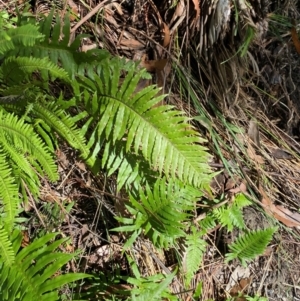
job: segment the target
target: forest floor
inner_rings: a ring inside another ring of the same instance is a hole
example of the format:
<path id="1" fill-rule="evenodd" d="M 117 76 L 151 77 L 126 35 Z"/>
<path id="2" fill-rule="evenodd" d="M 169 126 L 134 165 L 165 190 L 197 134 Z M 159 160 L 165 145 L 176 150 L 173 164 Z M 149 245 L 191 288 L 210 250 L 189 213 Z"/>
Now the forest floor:
<path id="1" fill-rule="evenodd" d="M 231 200 L 239 191 L 256 198 L 256 203 L 244 210 L 245 223 L 249 229 L 260 229 L 277 224 L 279 229 L 265 253 L 254 260 L 246 267 L 242 267 L 237 260 L 225 265 L 224 258 L 229 243 L 239 235 L 239 230 L 229 232 L 218 225 L 207 237 L 209 244 L 203 258 L 203 264 L 193 279 L 194 287 L 202 282 L 202 300 L 212 299 L 218 301 L 234 296 L 240 291 L 252 296 L 258 294 L 272 301 L 300 301 L 300 191 L 299 187 L 300 179 L 300 43 L 297 37 L 297 24 L 289 26 L 274 16 L 277 10 L 287 20 L 300 20 L 300 10 L 287 2 L 271 5 L 264 19 L 265 32 L 250 46 L 248 60 L 252 60 L 250 70 L 242 70 L 244 65 L 239 58 L 233 59 L 238 75 L 243 78 L 235 87 L 232 106 L 216 102 L 224 121 L 207 103 L 207 99 L 216 95 L 215 83 L 209 81 L 210 76 L 201 76 L 202 70 L 195 70 L 193 62 L 182 59 L 180 64 L 188 62 L 183 68 L 190 69 L 190 81 L 203 82 L 203 95 L 197 95 L 200 104 L 211 116 L 217 139 L 222 141 L 218 150 L 210 133 L 199 123 L 194 124 L 208 140 L 207 146 L 213 155 L 212 168 L 221 172 L 211 184 L 215 199 Z M 67 251 L 84 250 L 80 262 L 71 264 L 68 268 L 72 271 L 84 271 L 113 277 L 117 273 L 124 275 L 130 274 L 130 269 L 122 248 L 125 239 L 123 234 L 109 232 L 118 225 L 114 218 L 119 204 L 126 196 L 117 191 L 114 177 L 107 178 L 105 174 L 93 176 L 68 145 L 61 145 L 56 155 L 61 179 L 55 186 L 45 179 L 38 206 L 33 204 L 28 212 L 30 223 L 24 237 L 28 242 L 39 233 L 57 230 L 72 239 Z M 179 18 L 180 12 L 178 6 L 171 10 L 151 2 L 148 6 L 139 8 L 133 5 L 134 1 L 97 2 L 89 1 L 73 1 L 66 2 L 60 10 L 64 13 L 71 8 L 74 15 L 71 19 L 74 34 L 79 32 L 90 34 L 82 46 L 83 51 L 95 47 L 104 47 L 115 55 L 137 60 L 153 75 L 153 80 L 140 82 L 139 89 L 154 83 L 170 94 L 165 100 L 193 117 L 198 115 L 197 109 L 189 96 L 180 93 L 181 80 L 174 75 L 175 53 L 184 55 L 187 47 L 184 43 L 183 25 L 188 16 L 181 20 L 177 37 L 179 42 L 175 40 L 175 27 L 165 27 L 161 35 L 151 21 L 147 21 L 148 13 L 142 14 L 142 10 L 149 9 L 158 23 L 173 16 Z M 135 257 L 142 275 L 147 276 L 172 269 L 178 262 L 171 252 L 158 253 L 148 240 L 139 239 L 135 246 Z M 31 1 L 31 10 L 35 13 L 46 13 L 51 9 L 47 1 Z M 242 172 L 227 172 L 221 157 L 243 164 Z M 173 292 L 180 293 L 182 300 L 194 300 L 191 292 L 182 293 L 182 283 L 172 283 Z M 243 135 L 232 136 L 228 123 L 243 129 Z M 244 154 L 235 148 L 236 139 L 246 145 Z M 127 288 L 120 283 L 107 288 L 109 292 Z M 0 2 L 0 8 L 14 13 L 14 8 Z M 214 62 L 209 62 L 209 73 L 216 72 Z M 101 4 L 105 9 L 105 15 L 97 14 Z M 163 44 L 167 50 L 162 53 L 159 47 Z M 158 17 L 155 7 L 161 12 Z M 242 296 L 237 300 L 242 301 L 246 299 Z M 88 12 L 93 13 L 87 17 Z"/>

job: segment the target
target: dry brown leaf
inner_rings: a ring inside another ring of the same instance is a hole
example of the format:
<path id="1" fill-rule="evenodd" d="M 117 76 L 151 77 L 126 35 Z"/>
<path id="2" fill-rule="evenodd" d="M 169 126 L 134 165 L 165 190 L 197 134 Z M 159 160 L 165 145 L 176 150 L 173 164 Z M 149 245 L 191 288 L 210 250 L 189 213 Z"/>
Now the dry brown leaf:
<path id="1" fill-rule="evenodd" d="M 278 148 L 276 149 L 271 149 L 271 153 L 270 154 L 276 159 L 291 159 L 294 157 L 291 154 L 284 150 Z"/>
<path id="2" fill-rule="evenodd" d="M 231 193 L 236 194 L 241 192 L 242 193 L 246 193 L 247 189 L 246 184 L 243 182 L 245 181 L 241 182 L 241 184 L 237 187 L 229 190 Z"/>
<path id="3" fill-rule="evenodd" d="M 164 37 L 162 46 L 166 48 L 169 45 L 170 41 L 170 30 L 167 24 L 163 22 L 164 29 L 163 27 L 163 29 Z"/>
<path id="4" fill-rule="evenodd" d="M 191 0 L 193 1 L 196 13 L 195 20 L 197 20 L 199 18 L 200 14 L 200 5 L 198 0 Z"/>
<path id="5" fill-rule="evenodd" d="M 88 45 L 82 45 L 81 50 L 82 52 L 86 52 L 90 50 L 95 49 L 97 48 L 97 44 L 95 43 Z"/>
<path id="6" fill-rule="evenodd" d="M 231 292 L 230 290 L 230 295 L 234 297 L 239 295 L 239 293 L 246 292 L 251 282 L 251 278 L 244 278 L 237 282 L 236 285 L 232 287 Z M 246 301 L 246 298 L 241 296 L 234 300 L 240 300 L 240 301 L 244 300 Z"/>
<path id="7" fill-rule="evenodd" d="M 57 150 L 56 151 L 57 158 L 60 164 L 60 166 L 61 164 L 63 168 L 67 168 L 69 165 L 70 164 L 68 159 L 65 153 L 59 149 Z"/>
<path id="8" fill-rule="evenodd" d="M 249 124 L 248 135 L 250 139 L 254 142 L 257 147 L 260 147 L 260 144 L 259 131 L 257 123 L 253 120 L 250 120 Z"/>
<path id="9" fill-rule="evenodd" d="M 23 247 L 23 248 L 28 246 L 30 242 L 30 239 L 29 234 L 27 230 L 23 230 L 22 232 L 21 230 L 22 238 L 21 247 Z"/>
<path id="10" fill-rule="evenodd" d="M 276 210 L 274 213 L 274 217 L 283 222 L 286 226 L 291 227 L 300 227 L 300 214 L 291 212 L 290 210 L 280 205 L 276 205 L 278 206 L 275 206 Z"/>
<path id="11" fill-rule="evenodd" d="M 133 49 L 142 49 L 146 46 L 144 44 L 137 40 L 133 39 L 122 39 L 120 42 L 121 45 L 124 46 L 129 47 Z"/>
<path id="12" fill-rule="evenodd" d="M 256 152 L 254 148 L 251 144 L 251 143 L 248 144 L 247 153 L 248 155 L 250 159 L 251 159 L 257 163 L 260 164 L 264 164 L 265 162 L 262 156 L 256 154 Z"/>
<path id="13" fill-rule="evenodd" d="M 87 172 L 85 163 L 81 161 L 77 162 L 76 161 L 76 165 L 81 171 L 86 172 Z"/>
<path id="14" fill-rule="evenodd" d="M 300 53 L 300 42 L 298 34 L 294 25 L 291 29 L 291 32 L 292 40 L 294 44 L 296 50 L 299 55 Z"/>
<path id="15" fill-rule="evenodd" d="M 229 191 L 233 190 L 237 183 L 237 181 L 235 179 L 231 178 L 229 178 L 226 182 L 224 190 L 226 191 L 230 190 Z"/>
<path id="16" fill-rule="evenodd" d="M 146 60 L 141 61 L 141 66 L 145 68 L 146 68 L 147 71 L 150 72 L 162 71 L 166 65 L 167 61 L 167 59 L 162 59 L 158 60 L 150 60 L 146 61 Z"/>
<path id="17" fill-rule="evenodd" d="M 266 212 L 284 224 L 289 227 L 300 227 L 300 214 L 297 213 L 293 213 L 288 209 L 280 205 L 274 205 L 273 203 L 268 197 L 261 186 L 260 185 L 259 190 L 262 196 L 262 201 L 261 201 Z"/>
<path id="18" fill-rule="evenodd" d="M 122 8 L 120 4 L 115 2 L 111 3 L 112 6 L 114 6 L 118 14 L 122 16 L 123 14 Z"/>
<path id="19" fill-rule="evenodd" d="M 177 5 L 174 13 L 170 22 L 171 25 L 176 19 L 181 17 L 184 14 L 185 6 L 184 0 L 180 0 Z"/>
<path id="20" fill-rule="evenodd" d="M 143 89 L 151 85 L 152 81 L 149 79 L 141 79 L 138 83 L 136 89 L 135 88 L 135 93 L 137 93 Z"/>

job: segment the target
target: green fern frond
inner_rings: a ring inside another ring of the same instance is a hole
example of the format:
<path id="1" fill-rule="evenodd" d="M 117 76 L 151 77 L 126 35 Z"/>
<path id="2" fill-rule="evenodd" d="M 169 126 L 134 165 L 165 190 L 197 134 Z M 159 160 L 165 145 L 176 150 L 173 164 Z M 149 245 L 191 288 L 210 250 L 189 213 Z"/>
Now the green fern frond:
<path id="1" fill-rule="evenodd" d="M 14 251 L 12 247 L 12 244 L 10 240 L 8 234 L 9 236 L 10 231 L 5 230 L 1 224 L 0 225 L 0 264 L 1 262 L 8 266 L 12 266 L 14 263 L 15 259 L 15 255 Z M 0 270 L 1 268 L 1 263 L 0 265 Z M 0 287 L 1 289 L 1 284 Z"/>
<path id="2" fill-rule="evenodd" d="M 0 56 L 2 53 L 6 57 L 31 57 L 35 60 L 42 59 L 53 62 L 53 66 L 49 68 L 58 75 L 62 73 L 52 67 L 59 66 L 63 68 L 73 80 L 76 74 L 84 75 L 85 73 L 91 74 L 95 70 L 100 61 L 108 57 L 109 53 L 105 50 L 95 49 L 83 53 L 78 51 L 82 38 L 89 36 L 87 35 L 78 35 L 69 47 L 70 35 L 70 19 L 67 15 L 63 21 L 62 31 L 63 35 L 61 35 L 61 26 L 62 20 L 58 16 L 53 27 L 52 26 L 53 14 L 54 10 L 43 20 L 39 22 L 39 27 L 32 24 L 30 19 L 26 22 L 30 24 L 24 24 L 25 20 L 20 16 L 22 23 L 19 19 L 19 27 L 7 30 L 0 33 Z M 43 74 L 45 79 L 46 73 Z"/>
<path id="3" fill-rule="evenodd" d="M 207 233 L 210 229 L 213 229 L 216 225 L 216 218 L 211 214 L 207 214 L 203 220 L 199 221 L 199 223 L 198 223 L 201 229 L 202 230 L 200 230 L 203 235 Z"/>
<path id="4" fill-rule="evenodd" d="M 65 254 L 54 251 L 67 239 L 63 239 L 50 243 L 58 233 L 52 233 L 44 236 L 28 245 L 15 255 L 14 261 L 9 265 L 2 261 L 3 257 L 0 257 L 0 285 L 0 300 L 19 300 L 26 301 L 37 300 L 54 301 L 58 300 L 58 289 L 66 284 L 88 277 L 89 275 L 77 273 L 73 274 L 69 273 L 64 275 L 55 276 L 59 269 L 74 257 L 75 254 Z M 19 250 L 21 241 L 16 239 L 13 243 L 15 249 Z M 18 235 L 20 238 L 20 233 L 16 230 Z"/>
<path id="5" fill-rule="evenodd" d="M 245 227 L 243 216 L 241 209 L 240 209 L 235 206 L 232 205 L 228 206 L 223 206 L 214 210 L 213 213 L 214 215 L 217 219 L 222 225 L 222 226 L 227 227 L 227 231 L 232 231 L 235 226 L 239 228 L 240 229 L 244 229 Z"/>
<path id="6" fill-rule="evenodd" d="M 250 232 L 238 238 L 233 244 L 229 245 L 229 249 L 231 250 L 231 253 L 226 254 L 226 263 L 234 259 L 238 258 L 245 267 L 246 263 L 246 260 L 250 260 L 263 253 L 268 244 L 271 240 L 273 235 L 277 228 L 271 228 Z"/>
<path id="7" fill-rule="evenodd" d="M 2 75 L 7 83 L 11 84 L 17 84 L 21 82 L 26 78 L 30 79 L 31 74 L 36 71 L 40 72 L 44 81 L 47 82 L 49 79 L 49 74 L 52 81 L 58 78 L 63 80 L 67 82 L 69 81 L 69 77 L 67 72 L 53 63 L 47 58 L 23 57 L 10 57 L 4 61 L 4 62 L 1 66 L 1 71 Z"/>
<path id="8" fill-rule="evenodd" d="M 202 238 L 204 236 L 194 227 L 192 227 L 191 232 L 191 233 L 187 235 L 185 240 L 186 246 L 185 254 L 184 259 L 185 283 L 188 286 L 190 282 L 195 273 L 199 268 L 202 261 L 202 258 L 206 248 L 207 244 Z"/>
<path id="9" fill-rule="evenodd" d="M 92 73 L 97 66 L 101 61 L 109 56 L 108 52 L 104 50 L 96 49 L 91 50 L 84 53 L 78 51 L 82 38 L 90 36 L 88 35 L 78 35 L 69 47 L 70 39 L 70 19 L 68 15 L 66 15 L 63 21 L 62 34 L 61 36 L 61 23 L 62 21 L 58 16 L 52 29 L 51 23 L 52 24 L 54 10 L 52 10 L 50 14 L 42 21 L 40 23 L 40 31 L 44 34 L 45 38 L 44 42 L 38 43 L 34 46 L 23 50 L 27 57 L 30 54 L 35 57 L 41 57 L 39 58 L 48 57 L 55 64 L 60 64 L 73 80 L 76 74 L 80 74 L 83 75 Z"/>
<path id="10" fill-rule="evenodd" d="M 86 161 L 88 165 L 92 167 L 95 162 L 95 158 L 91 158 L 89 150 L 85 142 L 85 137 L 81 133 L 81 131 L 77 128 L 75 120 L 63 110 L 58 107 L 54 102 L 49 102 L 45 104 L 39 103 L 35 103 L 33 109 L 35 116 L 44 121 L 51 129 L 57 133 L 64 139 L 73 147 L 81 153 L 81 157 Z"/>
<path id="11" fill-rule="evenodd" d="M 32 165 L 40 171 L 41 171 L 41 167 L 44 173 L 48 176 L 51 181 L 55 181 L 58 179 L 58 175 L 55 163 L 53 158 L 42 141 L 30 125 L 25 123 L 22 119 L 18 119 L 14 114 L 9 114 L 3 112 L 5 111 L 0 111 L 0 126 L 2 138 L 6 140 L 8 144 L 14 145 L 20 149 L 22 149 L 24 154 L 28 153 L 31 156 L 36 160 L 35 162 L 31 161 Z M 1 146 L 1 139 L 0 144 Z"/>
<path id="12" fill-rule="evenodd" d="M 38 42 L 43 40 L 44 39 L 44 35 L 40 33 L 37 27 L 31 24 L 26 24 L 26 25 L 19 27 L 0 32 L 0 54 L 3 54 L 18 47 L 28 47 L 33 46 Z"/>
<path id="13" fill-rule="evenodd" d="M 243 212 L 242 209 L 247 206 L 251 205 L 251 203 L 244 194 L 238 194 L 234 200 L 232 204 L 226 205 L 214 210 L 213 214 L 225 228 L 226 226 L 228 231 L 232 231 L 234 227 L 236 227 L 240 229 L 244 229 L 245 227 L 243 216 Z"/>
<path id="14" fill-rule="evenodd" d="M 131 295 L 131 300 L 135 300 L 139 301 L 146 300 L 144 301 L 153 300 L 162 300 L 179 301 L 176 297 L 170 294 L 168 287 L 172 281 L 177 272 L 177 270 L 170 274 L 166 276 L 162 275 L 163 274 L 158 274 L 144 278 L 140 274 L 138 270 L 137 264 L 135 262 L 131 257 L 127 255 L 127 259 L 130 265 L 134 277 L 128 277 L 127 282 L 133 285 L 133 287 L 130 291 Z"/>
<path id="15" fill-rule="evenodd" d="M 15 219 L 19 202 L 18 193 L 18 187 L 16 184 L 10 168 L 7 162 L 6 156 L 1 152 L 0 155 L 0 194 L 1 202 L 4 208 L 5 215 L 3 218 L 3 223 L 8 233 L 10 233 L 12 229 Z"/>
<path id="16" fill-rule="evenodd" d="M 130 240 L 133 244 L 133 238 L 135 238 L 141 233 L 139 229 L 143 229 L 145 234 L 150 238 L 154 245 L 167 248 L 174 244 L 177 238 L 185 236 L 184 230 L 189 217 L 189 211 L 193 209 L 197 196 L 195 192 L 191 193 L 190 187 L 186 187 L 182 184 L 176 181 L 168 181 L 165 179 L 158 179 L 153 187 L 146 183 L 146 188 L 142 187 L 135 193 L 132 192 L 130 196 L 130 201 L 131 205 L 127 205 L 128 211 L 136 218 L 116 218 L 125 225 L 114 229 L 114 231 L 119 231 L 134 232 Z"/>
<path id="17" fill-rule="evenodd" d="M 188 119 L 184 116 L 182 112 L 176 111 L 172 106 L 161 106 L 153 108 L 153 106 L 161 100 L 163 96 L 156 97 L 159 90 L 152 86 L 146 88 L 134 95 L 134 91 L 140 79 L 147 75 L 145 70 L 131 70 L 125 77 L 121 85 L 118 80 L 123 74 L 121 62 L 115 63 L 115 60 L 108 60 L 103 62 L 101 70 L 94 80 L 80 77 L 81 85 L 87 90 L 91 96 L 91 104 L 95 98 L 98 104 L 97 111 L 92 114 L 100 114 L 100 119 L 97 125 L 97 134 L 100 138 L 104 132 L 107 140 L 114 143 L 126 137 L 126 152 L 133 151 L 138 154 L 140 150 L 144 157 L 151 165 L 153 169 L 159 171 L 160 175 L 164 172 L 167 177 L 178 178 L 183 181 L 192 185 L 200 187 L 206 186 L 209 181 L 211 172 L 207 163 L 209 155 L 205 148 L 199 144 L 203 141 L 199 135 L 188 125 Z"/>

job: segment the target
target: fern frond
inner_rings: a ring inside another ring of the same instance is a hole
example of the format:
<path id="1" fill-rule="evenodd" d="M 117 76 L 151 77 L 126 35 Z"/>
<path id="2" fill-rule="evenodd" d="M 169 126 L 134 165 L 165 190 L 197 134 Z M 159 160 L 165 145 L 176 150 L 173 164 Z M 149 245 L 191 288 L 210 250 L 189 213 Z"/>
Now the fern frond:
<path id="1" fill-rule="evenodd" d="M 4 61 L 4 62 L 1 66 L 1 72 L 6 82 L 8 82 L 13 84 L 17 84 L 21 82 L 26 78 L 29 78 L 34 71 L 39 71 L 41 74 L 44 81 L 47 82 L 49 79 L 49 74 L 52 80 L 54 80 L 58 78 L 68 82 L 69 78 L 68 73 L 64 69 L 60 68 L 49 60 L 48 58 L 22 57 L 10 57 Z"/>
<path id="2" fill-rule="evenodd" d="M 251 203 L 247 198 L 246 196 L 242 194 L 238 194 L 234 200 L 232 204 L 226 205 L 214 210 L 213 214 L 225 228 L 226 226 L 228 231 L 232 231 L 234 227 L 236 227 L 240 229 L 244 229 L 245 227 L 243 216 L 243 212 L 242 209 L 247 206 L 251 205 Z"/>
<path id="3" fill-rule="evenodd" d="M 8 233 L 10 233 L 12 229 L 15 219 L 19 202 L 18 193 L 18 187 L 16 184 L 10 168 L 7 162 L 6 156 L 0 151 L 0 196 L 2 204 L 4 208 L 5 215 L 3 218 L 3 223 Z"/>
<path id="4" fill-rule="evenodd" d="M 182 112 L 177 111 L 171 106 L 161 106 L 153 108 L 153 106 L 161 100 L 163 96 L 156 97 L 159 90 L 152 86 L 146 88 L 134 95 L 134 92 L 139 80 L 145 76 L 146 70 L 132 70 L 127 73 L 121 85 L 117 79 L 121 77 L 123 73 L 123 67 L 120 62 L 116 63 L 114 59 L 103 62 L 102 67 L 98 74 L 93 81 L 82 77 L 80 78 L 82 86 L 92 95 L 92 99 L 98 99 L 98 115 L 100 112 L 100 119 L 97 126 L 97 133 L 99 138 L 104 131 L 107 140 L 112 141 L 113 143 L 126 137 L 126 152 L 133 151 L 138 154 L 140 150 L 144 157 L 151 165 L 153 169 L 165 174 L 169 178 L 178 178 L 182 181 L 198 187 L 206 186 L 209 181 L 211 172 L 208 163 L 209 155 L 205 148 L 199 144 L 203 141 L 199 135 L 188 124 L 188 119 L 184 116 Z M 97 114 L 96 111 L 92 114 Z"/>
<path id="5" fill-rule="evenodd" d="M 6 264 L 4 265 L 11 266 L 14 264 L 15 259 L 15 255 L 14 251 L 12 247 L 12 244 L 8 236 L 10 232 L 6 231 L 0 223 L 0 263 L 2 262 Z M 1 270 L 1 266 L 0 264 L 0 268 Z M 0 284 L 0 288 L 1 290 L 1 286 Z"/>
<path id="6" fill-rule="evenodd" d="M 143 229 L 145 234 L 150 238 L 154 245 L 167 248 L 174 244 L 177 238 L 185 236 L 184 230 L 186 226 L 185 224 L 188 220 L 189 216 L 188 212 L 194 208 L 195 201 L 199 195 L 194 192 L 189 191 L 190 188 L 183 185 L 176 181 L 168 181 L 165 179 L 158 179 L 153 186 L 145 185 L 146 187 L 140 187 L 136 193 L 131 192 L 130 199 L 131 205 L 128 205 L 127 208 L 131 214 L 135 215 L 135 218 L 130 219 L 120 218 L 116 218 L 125 225 L 113 230 L 118 231 L 134 232 L 134 233 L 130 242 L 133 242 L 133 238 L 137 238 L 137 231 Z"/>
<path id="7" fill-rule="evenodd" d="M 43 120 L 52 130 L 56 132 L 64 139 L 73 147 L 81 153 L 81 157 L 86 161 L 88 165 L 92 167 L 95 162 L 95 158 L 90 158 L 90 152 L 85 142 L 85 138 L 77 127 L 75 122 L 70 115 L 69 115 L 63 110 L 57 107 L 57 105 L 53 102 L 46 103 L 48 104 L 35 103 L 33 109 L 35 116 Z"/>
<path id="8" fill-rule="evenodd" d="M 58 289 L 64 285 L 90 276 L 78 273 L 55 276 L 61 267 L 74 257 L 75 254 L 63 254 L 54 251 L 67 239 L 63 239 L 50 243 L 58 233 L 50 233 L 33 242 L 16 254 L 13 262 L 9 265 L 4 262 L 0 259 L 0 287 L 0 300 L 19 300 L 26 301 L 37 300 L 54 301 L 58 300 Z M 14 249 L 20 248 L 21 240 L 14 240 Z M 17 234 L 20 238 L 20 233 Z"/>
<path id="9" fill-rule="evenodd" d="M 26 25 L 19 27 L 0 32 L 0 54 L 3 54 L 18 47 L 29 47 L 35 45 L 38 41 L 42 41 L 44 39 L 44 35 L 40 33 L 37 27 L 31 24 L 26 24 Z"/>
<path id="10" fill-rule="evenodd" d="M 62 21 L 58 16 L 52 29 L 51 23 L 52 24 L 54 10 L 49 14 L 45 19 L 40 22 L 40 31 L 45 35 L 45 40 L 39 43 L 36 43 L 34 47 L 23 49 L 25 56 L 29 56 L 30 53 L 33 56 L 42 58 L 47 57 L 55 64 L 60 64 L 64 70 L 66 70 L 70 77 L 74 79 L 76 74 L 85 75 L 85 73 L 92 73 L 97 66 L 101 61 L 109 56 L 108 52 L 104 50 L 96 49 L 91 50 L 84 53 L 78 51 L 82 38 L 90 36 L 88 35 L 78 35 L 69 47 L 70 37 L 70 19 L 68 15 L 66 15 L 63 23 L 62 31 L 63 35 L 61 35 L 61 23 Z"/>
<path id="11" fill-rule="evenodd" d="M 228 206 L 223 206 L 214 210 L 213 214 L 222 225 L 222 226 L 227 227 L 227 231 L 232 231 L 235 226 L 239 228 L 240 229 L 244 229 L 245 227 L 243 216 L 241 209 L 237 208 L 236 206 L 230 205 Z"/>
<path id="12" fill-rule="evenodd" d="M 52 182 L 58 180 L 58 175 L 55 163 L 53 158 L 42 141 L 34 131 L 30 125 L 25 123 L 22 119 L 18 119 L 15 115 L 8 113 L 4 113 L 4 111 L 0 111 L 0 126 L 2 138 L 12 145 L 14 145 L 23 151 L 23 155 L 27 153 L 31 156 L 36 160 L 35 162 L 31 161 L 32 165 L 40 171 L 42 167 L 42 169 Z M 0 144 L 1 146 L 1 139 Z"/>
<path id="13" fill-rule="evenodd" d="M 206 248 L 207 243 L 202 239 L 203 235 L 194 227 L 193 226 L 191 230 L 192 231 L 191 233 L 187 235 L 185 240 L 186 246 L 186 248 L 184 258 L 185 283 L 188 286 L 190 282 L 195 273 L 199 268 L 202 261 L 202 258 Z"/>
<path id="14" fill-rule="evenodd" d="M 213 229 L 216 225 L 216 218 L 211 214 L 207 214 L 205 218 L 199 222 L 199 226 L 201 227 L 201 232 L 203 235 L 207 233 L 210 229 Z"/>
<path id="15" fill-rule="evenodd" d="M 250 232 L 238 238 L 233 244 L 229 245 L 229 249 L 231 250 L 231 253 L 226 254 L 226 262 L 237 258 L 241 261 L 242 265 L 246 266 L 246 260 L 250 260 L 263 253 L 268 244 L 271 241 L 273 233 L 278 229 L 276 228 L 271 228 Z"/>

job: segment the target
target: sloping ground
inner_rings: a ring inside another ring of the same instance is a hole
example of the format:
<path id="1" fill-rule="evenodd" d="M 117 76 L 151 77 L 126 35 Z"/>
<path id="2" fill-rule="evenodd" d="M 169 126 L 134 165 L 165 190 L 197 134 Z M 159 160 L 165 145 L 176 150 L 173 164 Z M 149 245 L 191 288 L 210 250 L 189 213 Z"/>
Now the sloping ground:
<path id="1" fill-rule="evenodd" d="M 238 231 L 228 232 L 218 226 L 206 237 L 210 245 L 206 251 L 202 266 L 194 278 L 195 287 L 202 282 L 202 300 L 222 300 L 241 291 L 249 295 L 261 294 L 271 300 L 300 300 L 300 218 L 298 214 L 300 206 L 299 193 L 300 171 L 299 149 L 300 91 L 300 44 L 297 38 L 297 21 L 293 26 L 293 20 L 300 20 L 299 4 L 293 1 L 266 3 L 251 0 L 252 10 L 240 1 L 235 6 L 223 0 L 223 8 L 205 1 L 127 1 L 112 2 L 67 1 L 59 8 L 63 14 L 71 9 L 74 14 L 71 18 L 74 34 L 85 32 L 92 34 L 90 38 L 86 38 L 82 50 L 100 46 L 109 49 L 113 54 L 136 60 L 152 74 L 152 82 L 158 84 L 169 96 L 164 100 L 184 110 L 192 117 L 199 116 L 192 122 L 208 140 L 208 146 L 214 156 L 211 166 L 221 172 L 212 184 L 215 197 L 227 203 L 239 192 L 244 193 L 257 204 L 244 210 L 244 218 L 249 229 L 260 229 L 278 223 L 280 228 L 264 255 L 256 259 L 246 268 L 242 268 L 237 261 L 224 265 L 224 257 L 228 244 L 239 235 Z M 112 216 L 124 209 L 121 204 L 126 196 L 116 192 L 115 181 L 101 176 L 93 177 L 67 146 L 62 145 L 57 154 L 62 181 L 55 186 L 45 183 L 40 205 L 29 210 L 33 217 L 28 233 L 31 238 L 43 227 L 50 231 L 54 227 L 73 239 L 67 252 L 80 248 L 85 250 L 80 264 L 67 267 L 72 271 L 85 270 L 97 273 L 129 275 L 130 270 L 127 260 L 121 253 L 124 237 L 118 234 L 113 235 L 107 231 L 117 225 Z M 158 253 L 148 241 L 140 239 L 136 245 L 132 256 L 137 260 L 141 275 L 153 275 L 159 271 L 169 273 L 178 260 L 172 252 Z M 191 292 L 184 292 L 180 278 L 176 279 L 172 285 L 174 293 L 178 293 L 183 300 L 194 300 Z M 34 13 L 48 13 L 51 1 L 36 1 L 31 8 Z M 121 284 L 110 285 L 107 291 L 112 292 L 127 288 Z M 72 201 L 76 202 L 70 214 L 65 210 Z M 7 11 L 14 13 L 14 6 L 2 4 Z M 140 82 L 140 88 L 148 86 L 151 81 Z M 202 219 L 201 211 L 194 219 Z M 252 40 L 252 29 L 257 33 Z M 247 39 L 251 39 L 251 44 L 248 49 Z"/>

